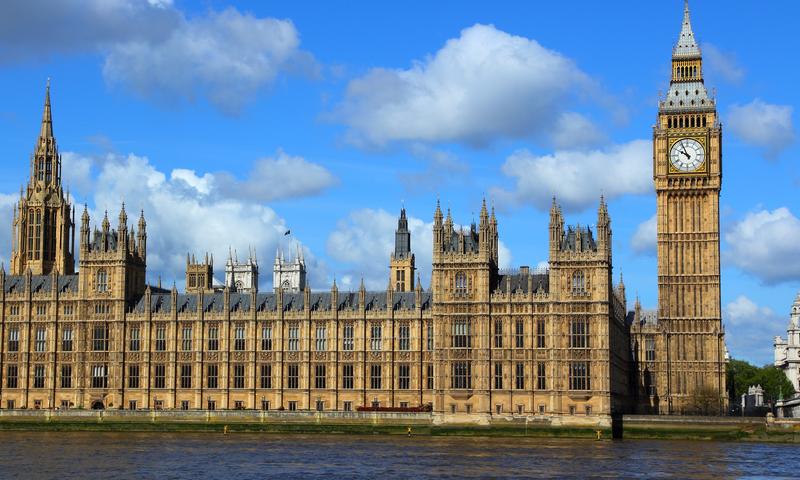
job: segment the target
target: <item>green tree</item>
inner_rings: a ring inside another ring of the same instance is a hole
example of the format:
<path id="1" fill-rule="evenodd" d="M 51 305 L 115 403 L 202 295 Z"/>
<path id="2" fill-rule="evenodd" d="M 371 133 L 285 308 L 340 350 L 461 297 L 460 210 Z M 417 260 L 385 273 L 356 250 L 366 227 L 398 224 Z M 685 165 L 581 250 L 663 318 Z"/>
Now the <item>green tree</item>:
<path id="1" fill-rule="evenodd" d="M 741 360 L 731 359 L 728 365 L 727 372 L 729 389 L 732 396 L 732 400 L 738 402 L 742 394 L 747 393 L 748 386 L 761 385 L 764 390 L 765 402 L 771 402 L 780 398 L 780 396 L 787 397 L 791 396 L 794 391 L 791 383 L 785 375 L 783 371 L 771 365 L 766 365 L 763 367 L 757 367 L 745 361 Z"/>

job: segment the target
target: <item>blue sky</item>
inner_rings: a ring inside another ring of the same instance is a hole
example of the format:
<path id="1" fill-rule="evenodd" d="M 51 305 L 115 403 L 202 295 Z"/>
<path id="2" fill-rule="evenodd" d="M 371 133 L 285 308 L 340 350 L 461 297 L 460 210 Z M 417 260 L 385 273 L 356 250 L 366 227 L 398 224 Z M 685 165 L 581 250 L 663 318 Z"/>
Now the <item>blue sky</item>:
<path id="1" fill-rule="evenodd" d="M 312 288 L 328 288 L 335 274 L 341 288 L 356 288 L 362 275 L 370 288 L 385 288 L 395 217 L 403 203 L 411 216 L 412 242 L 426 286 L 430 265 L 430 222 L 437 197 L 460 224 L 471 222 L 484 196 L 497 207 L 504 266 L 537 265 L 547 260 L 547 205 L 554 194 L 565 208 L 568 223 L 593 224 L 600 193 L 609 198 L 613 232 L 615 277 L 623 272 L 631 305 L 637 291 L 645 307 L 656 307 L 656 291 L 650 142 L 659 92 L 667 89 L 671 50 L 680 29 L 683 1 L 650 2 L 249 2 L 142 0 L 31 0 L 0 5 L 0 157 L 4 159 L 0 187 L 0 261 L 9 258 L 11 208 L 28 174 L 28 160 L 38 131 L 45 80 L 52 76 L 54 128 L 64 160 L 65 178 L 77 203 L 87 202 L 96 224 L 106 208 L 113 222 L 123 199 L 130 210 L 144 208 L 150 227 L 149 278 L 181 281 L 186 251 L 215 253 L 219 278 L 229 245 L 241 252 L 255 246 L 262 266 L 262 284 L 268 284 L 275 248 L 299 242 L 305 248 Z M 704 53 L 706 85 L 716 89 L 724 130 L 724 170 L 722 198 L 723 308 L 731 354 L 760 363 L 770 362 L 773 335 L 785 334 L 789 307 L 800 285 L 800 177 L 795 122 L 800 72 L 792 54 L 800 49 L 795 22 L 800 12 L 797 2 L 709 1 L 692 1 L 692 23 Z"/>

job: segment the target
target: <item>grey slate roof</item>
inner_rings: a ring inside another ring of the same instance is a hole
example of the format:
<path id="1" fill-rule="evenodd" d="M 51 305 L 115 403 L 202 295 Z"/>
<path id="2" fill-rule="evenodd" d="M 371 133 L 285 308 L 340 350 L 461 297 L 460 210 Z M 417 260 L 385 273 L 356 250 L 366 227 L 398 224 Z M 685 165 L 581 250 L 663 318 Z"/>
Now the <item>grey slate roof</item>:
<path id="1" fill-rule="evenodd" d="M 95 229 L 91 245 L 91 250 L 96 251 L 106 250 L 103 244 L 108 243 L 107 251 L 115 251 L 117 248 L 118 238 L 118 234 L 116 230 L 110 230 L 106 236 L 101 230 Z"/>
<path id="2" fill-rule="evenodd" d="M 710 97 L 704 83 L 700 81 L 691 81 L 689 82 L 672 82 L 666 96 L 661 103 L 662 110 L 670 112 L 714 110 L 715 106 L 715 100 Z"/>
<path id="3" fill-rule="evenodd" d="M 597 251 L 597 246 L 590 228 L 578 226 L 578 227 L 569 226 L 562 241 L 561 250 L 578 251 L 578 232 L 580 232 L 580 250 L 585 251 Z"/>
<path id="4" fill-rule="evenodd" d="M 464 248 L 463 253 L 475 253 L 479 252 L 479 236 L 474 223 L 469 230 L 461 230 L 463 231 L 453 230 L 453 231 L 449 239 L 445 238 L 444 252 L 461 252 L 460 238 L 461 232 L 463 232 L 464 240 Z"/>
<path id="5" fill-rule="evenodd" d="M 532 287 L 534 293 L 549 293 L 549 275 L 546 273 L 537 273 L 529 274 L 518 273 L 507 275 L 499 275 L 497 288 L 504 294 L 520 292 L 526 294 L 528 293 L 528 276 L 532 277 Z"/>
<path id="6" fill-rule="evenodd" d="M 31 291 L 34 293 L 51 293 L 52 289 L 52 275 L 35 275 L 31 277 Z M 9 293 L 13 292 L 17 293 L 25 291 L 25 276 L 17 275 L 5 275 L 3 288 L 5 293 Z M 72 275 L 64 275 L 58 276 L 57 286 L 59 293 L 68 292 L 78 292 L 78 274 Z"/>
<path id="7" fill-rule="evenodd" d="M 153 313 L 171 313 L 172 305 L 172 293 L 152 293 L 150 308 Z M 283 297 L 283 311 L 303 311 L 305 307 L 305 292 L 285 293 Z M 331 311 L 331 292 L 318 292 L 310 294 L 309 306 L 312 311 Z M 203 309 L 207 312 L 222 312 L 224 308 L 224 292 L 214 292 L 203 295 Z M 394 303 L 392 307 L 395 310 L 415 310 L 416 292 L 398 292 L 393 295 Z M 377 292 L 366 292 L 365 299 L 366 310 L 383 311 L 387 310 L 385 290 Z M 359 292 L 340 292 L 338 296 L 338 311 L 356 311 L 359 307 Z M 251 294 L 239 293 L 230 293 L 230 302 L 229 307 L 231 311 L 251 311 Z M 179 312 L 197 312 L 198 294 L 178 294 L 177 299 L 177 307 Z M 277 296 L 273 293 L 258 293 L 256 297 L 256 308 L 260 311 L 275 311 Z M 427 292 L 421 292 L 422 309 L 429 309 L 431 304 L 431 294 Z M 135 303 L 134 312 L 144 313 L 144 296 Z"/>

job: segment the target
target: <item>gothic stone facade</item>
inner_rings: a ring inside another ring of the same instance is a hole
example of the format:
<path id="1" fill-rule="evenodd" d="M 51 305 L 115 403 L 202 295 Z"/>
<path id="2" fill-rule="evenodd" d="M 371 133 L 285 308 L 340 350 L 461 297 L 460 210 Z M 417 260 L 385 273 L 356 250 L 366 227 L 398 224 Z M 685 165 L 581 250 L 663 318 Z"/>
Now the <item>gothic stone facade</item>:
<path id="1" fill-rule="evenodd" d="M 212 262 L 187 259 L 187 292 L 145 285 L 147 228 L 143 213 L 131 228 L 123 205 L 114 229 L 106 214 L 99 229 L 92 229 L 85 207 L 80 224 L 78 273 L 73 272 L 74 212 L 61 188 L 60 160 L 53 135 L 48 86 L 44 118 L 27 189 L 22 192 L 14 222 L 14 250 L 10 274 L 0 269 L 0 408 L 242 409 L 354 410 L 360 407 L 408 408 L 427 406 L 444 415 L 572 415 L 597 419 L 627 409 L 630 362 L 623 287 L 612 286 L 611 229 L 606 205 L 601 199 L 596 236 L 586 227 L 565 227 L 560 208 L 554 203 L 550 217 L 550 270 L 499 272 L 497 218 L 482 205 L 480 224 L 461 231 L 436 206 L 433 249 L 432 288 L 428 292 L 412 282 L 414 267 L 405 215 L 401 214 L 387 291 L 340 292 L 335 283 L 328 291 L 312 292 L 309 287 L 243 292 L 211 286 Z"/>

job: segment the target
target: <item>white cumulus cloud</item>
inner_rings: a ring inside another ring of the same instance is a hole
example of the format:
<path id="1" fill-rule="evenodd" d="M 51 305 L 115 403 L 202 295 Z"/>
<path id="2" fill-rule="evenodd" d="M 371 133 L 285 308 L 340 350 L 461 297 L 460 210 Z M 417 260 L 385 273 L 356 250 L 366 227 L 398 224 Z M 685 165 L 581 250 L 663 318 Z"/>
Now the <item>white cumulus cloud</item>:
<path id="1" fill-rule="evenodd" d="M 53 54 L 66 54 L 99 51 L 120 43 L 135 41 L 158 42 L 166 38 L 180 22 L 181 13 L 171 8 L 171 2 L 166 1 L 128 0 L 27 0 L 0 2 L 0 62 L 20 61 L 34 58 L 45 58 Z"/>
<path id="2" fill-rule="evenodd" d="M 705 68 L 711 75 L 717 75 L 724 80 L 730 83 L 737 84 L 744 78 L 745 73 L 744 69 L 740 66 L 735 56 L 731 53 L 722 51 L 714 45 L 709 43 L 704 43 L 702 48 L 704 59 Z"/>
<path id="3" fill-rule="evenodd" d="M 12 222 L 14 207 L 19 198 L 19 195 L 9 194 L 0 194 L 0 263 L 4 264 L 6 273 L 9 273 L 9 267 L 11 251 Z"/>
<path id="4" fill-rule="evenodd" d="M 728 247 L 724 254 L 723 258 L 727 263 L 755 276 L 767 284 L 775 284 L 783 282 L 800 280 L 800 220 L 785 206 L 772 211 L 764 210 L 749 213 L 740 221 L 733 224 L 725 234 L 725 241 Z"/>
<path id="5" fill-rule="evenodd" d="M 525 149 L 514 152 L 502 166 L 502 172 L 515 181 L 515 188 L 511 191 L 495 187 L 491 193 L 498 201 L 507 204 L 530 204 L 542 210 L 548 209 L 554 195 L 566 210 L 580 210 L 596 204 L 601 194 L 610 199 L 629 194 L 644 194 L 652 191 L 652 147 L 650 141 L 638 140 L 618 145 L 601 150 L 582 151 L 574 150 L 565 150 L 546 155 L 536 155 Z"/>
<path id="6" fill-rule="evenodd" d="M 745 142 L 762 149 L 767 159 L 775 159 L 788 147 L 793 143 L 796 137 L 792 119 L 793 108 L 788 105 L 779 105 L 766 103 L 758 98 L 749 103 L 742 105 L 736 104 L 731 106 L 728 113 L 727 125 L 735 135 Z"/>
<path id="7" fill-rule="evenodd" d="M 347 217 L 339 220 L 335 229 L 328 237 L 326 249 L 330 257 L 346 265 L 346 271 L 338 273 L 337 280 L 340 289 L 358 289 L 362 276 L 368 289 L 386 289 L 389 279 L 389 265 L 390 255 L 394 249 L 394 237 L 399 213 L 393 214 L 381 209 L 360 209 L 351 212 Z M 429 288 L 432 257 L 432 231 L 433 223 L 408 215 L 408 221 L 412 250 L 415 256 L 416 266 L 421 278 L 423 289 Z M 499 245 L 499 260 L 501 268 L 509 267 L 511 260 L 511 252 L 501 241 Z"/>
<path id="8" fill-rule="evenodd" d="M 207 97 L 211 103 L 226 113 L 235 114 L 263 88 L 271 84 L 281 71 L 297 70 L 314 75 L 317 67 L 311 56 L 299 49 L 299 34 L 291 21 L 268 18 L 260 18 L 229 8 L 220 12 L 211 12 L 206 16 L 188 19 L 184 17 L 166 39 L 154 42 L 145 40 L 125 42 L 114 45 L 110 50 L 104 64 L 103 73 L 109 83 L 122 86 L 146 98 L 153 98 L 163 101 L 191 101 L 200 96 Z"/>
<path id="9" fill-rule="evenodd" d="M 103 73 L 106 82 L 143 97 L 172 105 L 203 98 L 226 114 L 236 114 L 260 92 L 270 87 L 281 73 L 317 76 L 320 69 L 311 55 L 300 49 L 300 35 L 291 20 L 257 17 L 230 7 L 220 11 L 208 10 L 201 14 L 189 15 L 175 6 L 172 0 L 29 0 L 0 2 L 0 63 L 18 62 L 61 54 L 99 54 L 104 58 Z"/>
<path id="10" fill-rule="evenodd" d="M 771 363 L 773 352 L 772 338 L 776 335 L 785 333 L 786 320 L 769 308 L 759 305 L 747 296 L 739 295 L 735 300 L 727 304 L 724 309 L 724 319 L 726 330 L 726 342 L 734 358 L 745 359 L 760 365 Z"/>
<path id="11" fill-rule="evenodd" d="M 631 247 L 635 253 L 646 255 L 656 255 L 657 249 L 657 216 L 654 215 L 647 220 L 639 224 L 631 240 Z"/>
<path id="12" fill-rule="evenodd" d="M 256 201 L 266 201 L 312 195 L 320 192 L 335 184 L 337 180 L 332 173 L 323 166 L 310 162 L 299 156 L 293 156 L 279 150 L 274 158 L 265 158 L 257 160 L 247 178 L 241 182 L 225 172 L 216 175 L 216 180 L 222 193 L 228 196 Z"/>
<path id="13" fill-rule="evenodd" d="M 458 38 L 451 39 L 434 55 L 415 62 L 407 69 L 374 68 L 365 75 L 350 82 L 344 100 L 333 112 L 332 118 L 348 126 L 348 139 L 359 145 L 382 146 L 392 142 L 455 142 L 473 145 L 483 145 L 499 138 L 540 138 L 565 146 L 584 146 L 586 142 L 595 142 L 600 135 L 593 133 L 567 137 L 562 132 L 568 126 L 559 121 L 578 96 L 586 97 L 600 96 L 595 83 L 568 58 L 557 52 L 544 47 L 535 40 L 509 34 L 489 25 L 477 24 L 463 30 Z M 582 125 L 590 124 L 587 118 L 580 117 Z M 592 126 L 589 131 L 598 130 Z"/>

